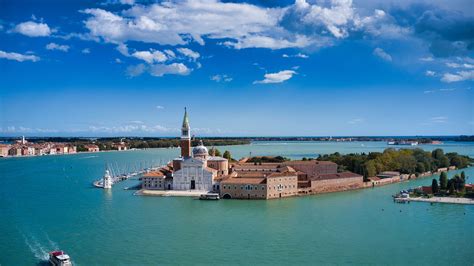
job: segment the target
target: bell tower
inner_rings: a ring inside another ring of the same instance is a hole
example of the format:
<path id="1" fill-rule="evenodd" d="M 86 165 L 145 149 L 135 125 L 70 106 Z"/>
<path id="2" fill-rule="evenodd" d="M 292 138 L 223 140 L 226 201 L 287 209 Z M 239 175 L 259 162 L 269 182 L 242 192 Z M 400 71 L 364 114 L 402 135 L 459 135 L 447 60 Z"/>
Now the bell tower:
<path id="1" fill-rule="evenodd" d="M 185 111 L 182 125 L 181 134 L 180 146 L 181 148 L 181 155 L 183 158 L 187 158 L 191 157 L 191 143 L 190 132 L 189 121 L 187 111 L 185 106 Z"/>

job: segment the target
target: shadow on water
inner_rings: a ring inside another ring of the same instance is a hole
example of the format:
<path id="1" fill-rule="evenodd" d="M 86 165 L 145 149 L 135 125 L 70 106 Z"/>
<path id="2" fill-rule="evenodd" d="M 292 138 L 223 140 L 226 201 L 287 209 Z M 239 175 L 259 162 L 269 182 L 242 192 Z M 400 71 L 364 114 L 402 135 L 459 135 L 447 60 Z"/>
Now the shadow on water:
<path id="1" fill-rule="evenodd" d="M 40 266 L 46 266 L 51 265 L 49 261 L 48 260 L 44 260 L 39 262 L 35 265 Z"/>

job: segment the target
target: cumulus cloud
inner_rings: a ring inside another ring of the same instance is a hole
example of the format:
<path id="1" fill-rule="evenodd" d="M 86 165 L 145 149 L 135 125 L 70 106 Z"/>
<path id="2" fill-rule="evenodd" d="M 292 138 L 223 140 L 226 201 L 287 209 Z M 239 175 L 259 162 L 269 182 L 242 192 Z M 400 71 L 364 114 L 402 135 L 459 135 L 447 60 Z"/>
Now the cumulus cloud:
<path id="1" fill-rule="evenodd" d="M 157 104 L 156 109 L 162 110 L 163 108 L 164 110 L 164 106 L 158 105 Z"/>
<path id="2" fill-rule="evenodd" d="M 378 57 L 386 61 L 392 61 L 392 57 L 382 49 L 377 47 L 377 48 L 374 49 L 373 54 Z"/>
<path id="3" fill-rule="evenodd" d="M 123 12 L 123 17 L 102 9 L 87 9 L 82 12 L 91 16 L 84 22 L 92 35 L 100 37 L 107 41 L 119 43 L 129 41 L 139 41 L 151 43 L 158 43 L 164 45 L 183 45 L 192 40 L 204 45 L 203 37 L 214 39 L 222 39 L 226 38 L 237 39 L 247 36 L 261 33 L 276 25 L 281 9 L 271 9 L 258 7 L 250 4 L 224 3 L 211 0 L 196 0 L 194 1 L 168 2 L 146 6 L 137 5 Z"/>
<path id="4" fill-rule="evenodd" d="M 37 56 L 33 55 L 26 55 L 13 52 L 9 52 L 1 51 L 0 49 L 0 58 L 6 59 L 9 60 L 14 60 L 20 62 L 29 61 L 36 62 L 40 60 L 41 59 Z"/>
<path id="5" fill-rule="evenodd" d="M 147 72 L 151 75 L 157 77 L 161 77 L 165 75 L 188 75 L 192 70 L 185 65 L 181 63 L 174 63 L 170 64 L 155 64 L 147 65 L 141 64 L 130 66 L 127 69 L 126 74 L 130 77 L 135 77 Z"/>
<path id="6" fill-rule="evenodd" d="M 147 67 L 143 64 L 137 64 L 139 65 L 134 65 L 127 67 L 127 68 L 126 72 L 127 76 L 131 77 L 135 77 L 140 75 L 144 73 L 147 69 Z"/>
<path id="7" fill-rule="evenodd" d="M 254 81 L 254 84 L 262 84 L 277 83 L 281 83 L 292 78 L 296 73 L 295 71 L 291 70 L 283 70 L 276 73 L 269 73 L 264 75 L 264 79 L 259 81 Z"/>
<path id="8" fill-rule="evenodd" d="M 181 63 L 173 63 L 168 65 L 164 64 L 158 64 L 150 66 L 150 70 L 149 71 L 152 76 L 156 76 L 159 77 L 170 74 L 181 75 L 188 75 L 191 71 L 187 66 Z"/>
<path id="9" fill-rule="evenodd" d="M 229 82 L 233 80 L 233 78 L 225 74 L 221 75 L 214 75 L 210 77 L 210 80 L 217 82 Z"/>
<path id="10" fill-rule="evenodd" d="M 470 70 L 472 71 L 459 71 L 455 73 L 446 73 L 442 76 L 441 81 L 449 83 L 456 82 L 465 81 L 474 80 L 474 70 Z"/>
<path id="11" fill-rule="evenodd" d="M 90 54 L 90 52 L 91 52 L 89 48 L 86 48 L 81 51 L 83 54 Z"/>
<path id="12" fill-rule="evenodd" d="M 134 52 L 131 56 L 142 60 L 150 64 L 155 63 L 161 63 L 166 61 L 167 60 L 167 56 L 162 52 L 161 51 L 157 51 L 151 50 L 153 51 L 138 51 Z"/>
<path id="13" fill-rule="evenodd" d="M 200 56 L 200 54 L 188 48 L 179 48 L 176 50 L 187 57 L 192 58 L 190 59 L 197 60 Z"/>
<path id="14" fill-rule="evenodd" d="M 49 26 L 45 23 L 37 23 L 33 21 L 27 21 L 16 25 L 13 31 L 30 37 L 40 37 L 49 36 L 52 32 L 52 31 Z"/>
<path id="15" fill-rule="evenodd" d="M 66 52 L 71 48 L 67 45 L 62 45 L 54 43 L 50 43 L 46 45 L 46 49 L 51 50 L 57 50 L 65 52 Z"/>

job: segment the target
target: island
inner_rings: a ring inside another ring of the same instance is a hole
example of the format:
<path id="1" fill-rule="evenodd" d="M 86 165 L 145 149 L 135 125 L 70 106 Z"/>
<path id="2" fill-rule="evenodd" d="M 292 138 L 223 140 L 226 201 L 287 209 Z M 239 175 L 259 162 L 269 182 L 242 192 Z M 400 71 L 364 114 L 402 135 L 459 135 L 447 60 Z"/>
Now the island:
<path id="1" fill-rule="evenodd" d="M 368 188 L 429 176 L 433 174 L 468 167 L 473 163 L 472 158 L 454 153 L 446 153 L 441 149 L 435 149 L 431 153 L 418 148 L 405 148 L 401 149 L 389 148 L 382 152 L 356 153 L 343 155 L 338 153 L 323 155 L 316 158 L 303 158 L 299 160 L 291 160 L 282 156 L 263 156 L 247 158 L 234 159 L 229 151 L 221 152 L 215 147 L 209 150 L 201 139 L 194 147 L 190 133 L 190 126 L 188 114 L 185 109 L 180 138 L 180 156 L 174 159 L 162 167 L 148 171 L 141 177 L 141 188 L 137 194 L 142 195 L 175 196 L 198 196 L 209 193 L 216 194 L 225 199 L 271 199 Z"/>

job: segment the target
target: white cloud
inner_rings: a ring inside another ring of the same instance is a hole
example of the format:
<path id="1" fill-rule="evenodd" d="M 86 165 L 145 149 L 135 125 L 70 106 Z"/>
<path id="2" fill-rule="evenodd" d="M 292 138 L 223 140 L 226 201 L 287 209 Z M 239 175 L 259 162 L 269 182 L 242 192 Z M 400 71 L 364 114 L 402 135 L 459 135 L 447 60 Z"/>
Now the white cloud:
<path id="1" fill-rule="evenodd" d="M 318 27 L 325 27 L 335 38 L 342 38 L 348 36 L 347 27 L 346 27 L 355 17 L 355 11 L 352 5 L 352 0 L 332 0 L 330 7 L 325 7 L 315 4 L 313 5 L 308 3 L 304 0 L 296 0 L 294 10 L 301 15 L 301 21 L 306 24 Z"/>
<path id="2" fill-rule="evenodd" d="M 449 83 L 456 82 L 464 81 L 469 80 L 474 80 L 474 70 L 470 70 L 472 71 L 459 71 L 455 73 L 446 73 L 442 76 L 441 81 Z"/>
<path id="3" fill-rule="evenodd" d="M 373 54 L 386 61 L 392 61 L 392 57 L 382 49 L 377 47 L 377 48 L 374 49 Z"/>
<path id="4" fill-rule="evenodd" d="M 186 56 L 194 60 L 197 60 L 200 56 L 200 54 L 191 50 L 192 49 L 186 48 L 178 48 L 177 51 Z"/>
<path id="5" fill-rule="evenodd" d="M 309 58 L 309 56 L 305 54 L 301 53 L 298 53 L 293 55 L 283 54 L 282 57 L 285 58 L 291 58 L 289 57 L 301 58 L 305 59 Z"/>
<path id="6" fill-rule="evenodd" d="M 83 54 L 90 54 L 90 52 L 91 52 L 89 48 L 86 48 L 81 51 Z"/>
<path id="7" fill-rule="evenodd" d="M 40 60 L 41 59 L 37 56 L 33 55 L 26 55 L 13 52 L 9 52 L 1 51 L 0 49 L 0 58 L 2 58 L 10 60 L 14 60 L 20 62 L 29 61 L 36 62 Z"/>
<path id="8" fill-rule="evenodd" d="M 164 106 L 158 105 L 155 107 L 160 110 L 164 109 Z"/>
<path id="9" fill-rule="evenodd" d="M 15 32 L 31 37 L 40 37 L 49 36 L 52 32 L 52 31 L 46 23 L 37 23 L 32 21 L 28 21 L 19 24 L 15 26 L 14 31 Z"/>
<path id="10" fill-rule="evenodd" d="M 425 73 L 426 76 L 428 76 L 432 77 L 436 75 L 436 72 L 435 71 L 427 70 Z"/>
<path id="11" fill-rule="evenodd" d="M 214 75 L 210 77 L 210 80 L 218 82 L 229 82 L 233 80 L 233 78 L 225 74 L 221 75 Z"/>
<path id="12" fill-rule="evenodd" d="M 107 41 L 117 43 L 129 41 L 139 41 L 151 43 L 158 43 L 164 45 L 183 45 L 193 40 L 203 45 L 203 37 L 214 39 L 222 39 L 227 38 L 236 39 L 265 32 L 270 28 L 276 26 L 282 9 L 262 8 L 251 4 L 237 3 L 226 3 L 210 0 L 194 0 L 192 1 L 168 2 L 146 6 L 138 5 L 122 12 L 123 16 L 117 15 L 102 9 L 87 9 L 82 12 L 91 16 L 84 22 L 92 35 L 100 37 Z"/>
<path id="13" fill-rule="evenodd" d="M 57 50 L 65 52 L 66 52 L 71 48 L 67 45 L 61 45 L 54 43 L 50 43 L 46 45 L 46 49 L 51 50 Z"/>
<path id="14" fill-rule="evenodd" d="M 461 64 L 457 63 L 447 62 L 446 65 L 447 67 L 454 68 L 465 68 L 470 69 L 474 68 L 474 65 L 473 64 L 463 63 Z"/>
<path id="15" fill-rule="evenodd" d="M 159 64 L 150 66 L 150 70 L 149 71 L 152 76 L 155 76 L 160 77 L 169 74 L 184 75 L 188 75 L 191 71 L 187 66 L 181 63 L 173 63 L 168 65 L 164 64 Z"/>
<path id="16" fill-rule="evenodd" d="M 156 51 L 152 50 L 153 51 L 137 51 L 130 55 L 136 58 L 140 59 L 150 64 L 155 63 L 161 63 L 166 61 L 167 60 L 167 56 L 164 53 L 160 51 Z"/>
<path id="17" fill-rule="evenodd" d="M 296 72 L 292 70 L 285 70 L 275 73 L 269 73 L 264 75 L 264 79 L 260 81 L 254 81 L 254 84 L 263 84 L 276 83 L 280 83 L 285 81 L 291 79 Z"/>
<path id="18" fill-rule="evenodd" d="M 172 50 L 168 49 L 167 49 L 163 51 L 165 52 L 165 54 L 170 58 L 175 58 L 176 56 L 176 55 Z"/>
<path id="19" fill-rule="evenodd" d="M 181 63 L 174 63 L 170 64 L 154 64 L 148 65 L 140 64 L 128 67 L 126 73 L 130 77 L 135 77 L 140 75 L 146 72 L 153 76 L 160 77 L 171 74 L 178 75 L 188 75 L 192 70 L 185 65 Z"/>
<path id="20" fill-rule="evenodd" d="M 144 73 L 147 69 L 147 67 L 143 64 L 137 64 L 139 65 L 128 66 L 126 72 L 127 76 L 131 77 L 135 77 L 140 75 Z"/>
<path id="21" fill-rule="evenodd" d="M 243 37 L 236 42 L 234 41 L 227 41 L 223 43 L 225 46 L 232 47 L 236 49 L 255 48 L 283 49 L 284 48 L 299 48 L 306 47 L 312 44 L 316 44 L 316 42 L 308 37 L 303 35 L 297 35 L 291 40 L 283 38 L 277 38 L 266 36 L 253 35 L 253 36 Z M 323 44 L 322 39 L 319 43 Z"/>

